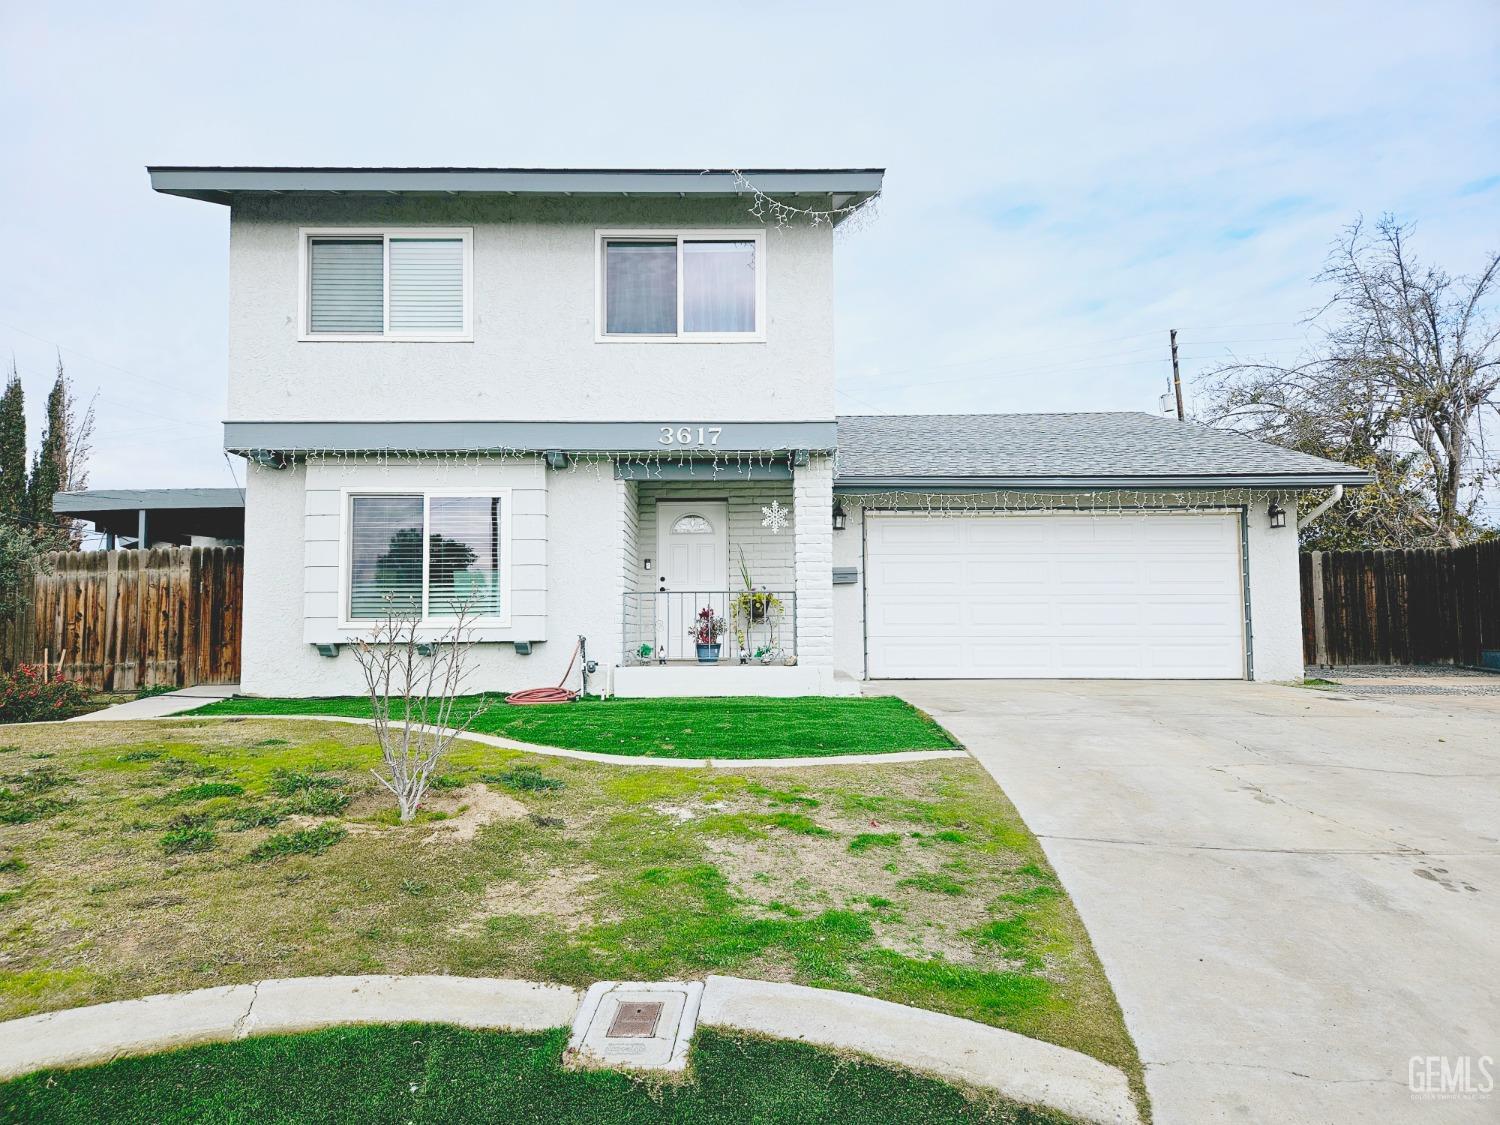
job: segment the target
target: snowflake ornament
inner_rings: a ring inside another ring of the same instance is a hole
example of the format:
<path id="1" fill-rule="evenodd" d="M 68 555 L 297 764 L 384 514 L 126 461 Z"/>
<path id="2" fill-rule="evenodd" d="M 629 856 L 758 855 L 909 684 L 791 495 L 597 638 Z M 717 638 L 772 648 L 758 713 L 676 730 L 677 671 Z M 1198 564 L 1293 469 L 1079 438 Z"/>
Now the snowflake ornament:
<path id="1" fill-rule="evenodd" d="M 780 505 L 778 500 L 773 500 L 772 505 L 762 508 L 763 515 L 762 526 L 769 528 L 772 534 L 777 534 L 789 524 L 789 511 Z"/>

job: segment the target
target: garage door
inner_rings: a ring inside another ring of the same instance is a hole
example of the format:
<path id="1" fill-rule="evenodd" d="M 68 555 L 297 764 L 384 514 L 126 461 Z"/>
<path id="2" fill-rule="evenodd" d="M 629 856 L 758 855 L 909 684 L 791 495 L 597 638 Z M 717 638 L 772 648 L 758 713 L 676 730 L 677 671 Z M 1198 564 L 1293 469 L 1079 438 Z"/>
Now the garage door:
<path id="1" fill-rule="evenodd" d="M 870 513 L 866 521 L 866 635 L 869 675 L 878 678 L 1242 678 L 1245 670 L 1239 517 L 1234 513 L 1168 513 L 1108 515 L 1047 513 L 937 517 Z"/>

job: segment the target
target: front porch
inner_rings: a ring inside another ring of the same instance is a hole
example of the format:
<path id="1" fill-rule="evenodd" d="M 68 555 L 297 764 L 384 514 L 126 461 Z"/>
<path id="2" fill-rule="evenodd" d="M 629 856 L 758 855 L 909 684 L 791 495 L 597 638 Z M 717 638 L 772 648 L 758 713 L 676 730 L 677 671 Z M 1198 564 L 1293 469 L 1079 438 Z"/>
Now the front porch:
<path id="1" fill-rule="evenodd" d="M 614 693 L 630 697 L 689 695 L 834 695 L 831 652 L 831 597 L 812 586 L 830 586 L 831 478 L 821 458 L 815 469 L 787 466 L 777 478 L 709 480 L 642 480 L 628 482 L 626 493 L 626 579 L 620 618 L 620 648 L 613 676 Z M 824 620 L 812 624 L 812 659 L 803 643 L 810 607 L 825 606 Z"/>

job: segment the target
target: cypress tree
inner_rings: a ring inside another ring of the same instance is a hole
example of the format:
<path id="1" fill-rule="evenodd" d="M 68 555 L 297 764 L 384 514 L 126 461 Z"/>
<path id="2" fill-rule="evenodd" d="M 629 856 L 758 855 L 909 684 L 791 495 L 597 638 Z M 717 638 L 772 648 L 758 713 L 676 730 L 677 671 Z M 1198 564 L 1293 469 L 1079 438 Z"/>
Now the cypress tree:
<path id="1" fill-rule="evenodd" d="M 39 446 L 33 459 L 28 489 L 29 515 L 39 534 L 58 526 L 59 522 L 53 511 L 53 495 L 63 487 L 68 463 L 68 446 L 71 424 L 71 407 L 66 379 L 59 360 L 57 376 L 47 400 L 46 423 Z"/>
<path id="2" fill-rule="evenodd" d="M 21 521 L 29 520 L 27 492 L 26 442 L 23 387 L 13 360 L 11 372 L 0 400 L 0 519 L 14 527 L 23 525 Z"/>

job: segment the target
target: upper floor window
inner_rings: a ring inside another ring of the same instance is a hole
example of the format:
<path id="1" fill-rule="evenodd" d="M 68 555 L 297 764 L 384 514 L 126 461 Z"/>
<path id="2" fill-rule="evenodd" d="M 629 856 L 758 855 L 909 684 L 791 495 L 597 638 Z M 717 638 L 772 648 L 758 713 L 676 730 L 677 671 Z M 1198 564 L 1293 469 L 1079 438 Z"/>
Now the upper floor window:
<path id="1" fill-rule="evenodd" d="M 765 239 L 763 230 L 666 233 L 643 231 L 600 231 L 598 237 L 599 279 L 598 339 L 715 342 L 761 341 L 765 338 Z"/>
<path id="2" fill-rule="evenodd" d="M 302 231 L 301 335 L 303 339 L 363 340 L 374 339 L 432 340 L 472 340 L 472 271 L 471 230 L 447 229 L 352 230 Z"/>

